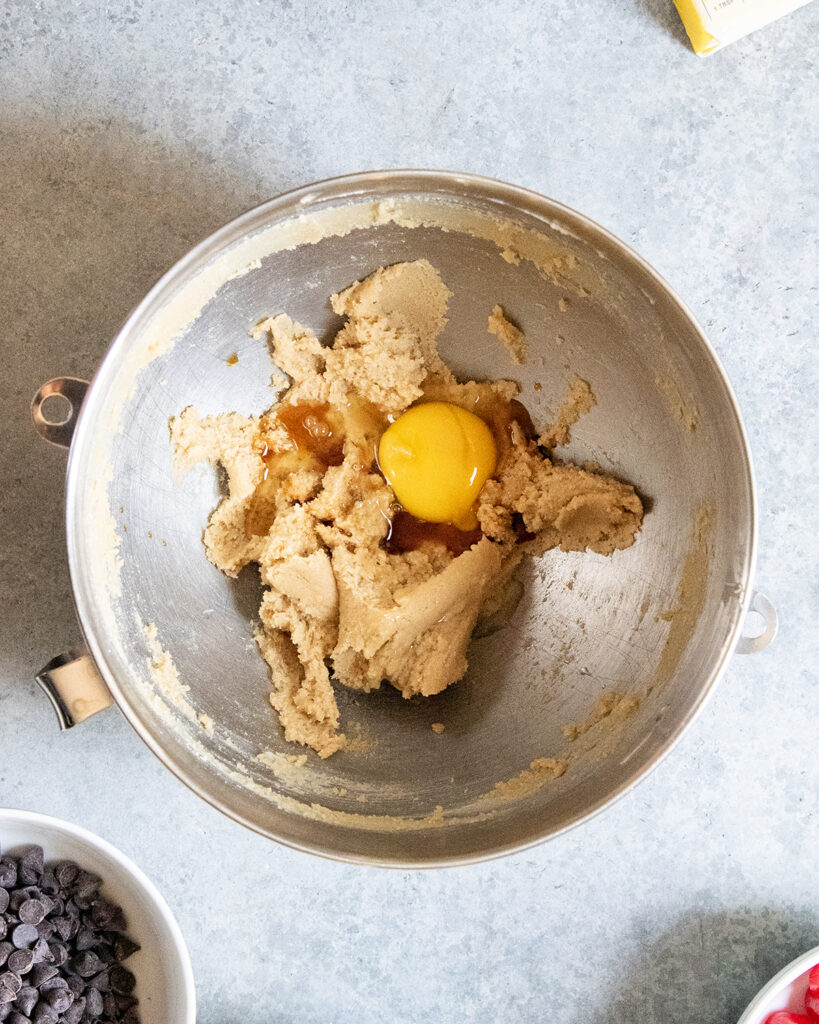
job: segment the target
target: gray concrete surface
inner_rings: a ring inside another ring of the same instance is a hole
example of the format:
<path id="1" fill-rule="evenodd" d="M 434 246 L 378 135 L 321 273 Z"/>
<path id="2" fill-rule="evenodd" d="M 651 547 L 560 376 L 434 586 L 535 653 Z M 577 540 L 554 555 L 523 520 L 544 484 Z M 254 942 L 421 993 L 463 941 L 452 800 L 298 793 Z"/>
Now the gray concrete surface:
<path id="1" fill-rule="evenodd" d="M 819 4 L 814 4 L 706 60 L 691 54 L 671 3 L 660 0 L 444 3 L 134 0 L 112 3 L 15 0 L 0 7 L 0 334 L 2 349 L 0 705 L 0 803 L 61 815 L 99 832 L 135 858 L 168 896 L 192 951 L 203 1024 L 504 1021 L 621 1024 L 730 1024 L 769 974 L 819 940 L 817 553 L 817 224 Z M 761 510 L 758 582 L 778 606 L 782 624 L 776 645 L 755 658 L 735 659 L 711 703 L 677 749 L 647 781 L 603 816 L 556 842 L 501 862 L 445 872 L 388 873 L 327 863 L 285 850 L 242 830 L 191 795 L 157 762 L 115 710 L 61 736 L 31 672 L 76 639 L 62 531 L 64 455 L 39 441 L 28 422 L 28 404 L 39 383 L 57 374 L 91 375 L 124 316 L 157 276 L 196 241 L 239 211 L 283 189 L 337 173 L 378 166 L 431 166 L 482 172 L 529 186 L 579 208 L 631 243 L 675 285 L 708 330 L 739 396 L 755 457 Z"/>

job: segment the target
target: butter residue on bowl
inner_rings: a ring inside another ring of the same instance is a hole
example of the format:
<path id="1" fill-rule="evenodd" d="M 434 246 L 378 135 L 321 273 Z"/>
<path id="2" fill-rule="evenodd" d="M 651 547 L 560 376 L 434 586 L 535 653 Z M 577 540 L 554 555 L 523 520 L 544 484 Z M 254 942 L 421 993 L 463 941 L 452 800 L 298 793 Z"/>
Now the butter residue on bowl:
<path id="1" fill-rule="evenodd" d="M 203 418 L 191 407 L 172 420 L 171 431 L 176 463 L 182 472 L 203 459 L 224 467 L 230 492 L 210 516 L 204 537 L 208 559 L 231 577 L 249 563 L 259 563 L 264 591 L 256 640 L 271 669 L 272 702 L 288 740 L 307 745 L 326 758 L 345 745 L 333 684 L 370 692 L 387 680 L 406 697 L 439 693 L 467 672 L 466 649 L 479 616 L 494 606 L 522 557 L 552 548 L 608 554 L 631 545 L 642 522 L 642 502 L 632 486 L 605 474 L 560 461 L 538 444 L 513 381 L 457 381 L 438 353 L 436 340 L 447 321 L 449 291 L 430 262 L 420 260 L 383 268 L 331 298 L 334 311 L 347 319 L 329 347 L 323 346 L 312 331 L 282 314 L 262 320 L 251 333 L 270 342 L 273 361 L 290 379 L 290 387 L 267 413 L 255 418 L 232 412 Z M 461 554 L 433 540 L 396 553 L 385 544 L 395 512 L 395 499 L 375 460 L 376 443 L 389 421 L 418 401 L 445 401 L 487 417 L 494 423 L 500 450 L 495 474 L 482 488 L 475 511 L 481 528 Z M 567 442 L 571 424 L 594 402 L 589 385 L 575 382 L 566 411 L 540 435 L 556 446 Z"/>

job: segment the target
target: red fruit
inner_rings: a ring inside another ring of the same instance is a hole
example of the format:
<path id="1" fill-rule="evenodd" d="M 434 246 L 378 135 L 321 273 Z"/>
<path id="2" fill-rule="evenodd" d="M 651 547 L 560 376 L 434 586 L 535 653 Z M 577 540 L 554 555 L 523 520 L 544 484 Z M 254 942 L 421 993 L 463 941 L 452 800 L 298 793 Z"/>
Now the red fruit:
<path id="1" fill-rule="evenodd" d="M 786 1011 L 777 1011 L 770 1014 L 762 1024 L 814 1024 L 811 1018 L 805 1015 Z"/>
<path id="2" fill-rule="evenodd" d="M 805 1008 L 810 1020 L 819 1024 L 819 963 L 810 970 L 808 977 L 808 988 L 805 995 Z"/>

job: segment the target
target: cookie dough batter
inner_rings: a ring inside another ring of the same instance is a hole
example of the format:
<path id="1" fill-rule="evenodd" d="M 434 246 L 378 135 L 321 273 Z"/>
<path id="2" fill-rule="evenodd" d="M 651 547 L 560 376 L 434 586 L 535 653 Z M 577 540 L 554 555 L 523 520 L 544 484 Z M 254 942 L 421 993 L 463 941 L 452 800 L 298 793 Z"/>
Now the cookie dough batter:
<path id="1" fill-rule="evenodd" d="M 347 319 L 330 348 L 322 345 L 313 332 L 282 314 L 259 322 L 252 334 L 269 341 L 273 361 L 289 377 L 289 386 L 276 405 L 259 418 L 230 413 L 203 418 L 190 407 L 171 422 L 172 441 L 178 466 L 183 470 L 204 459 L 224 467 L 229 493 L 211 515 L 203 539 L 209 560 L 231 577 L 252 561 L 259 564 L 265 589 L 256 641 L 271 670 L 271 700 L 288 740 L 310 746 L 325 758 L 344 746 L 333 683 L 368 692 L 387 681 L 407 697 L 436 694 L 465 675 L 466 649 L 477 620 L 502 604 L 504 587 L 522 557 L 554 547 L 609 553 L 632 544 L 642 521 L 642 504 L 633 487 L 606 475 L 561 462 L 537 443 L 527 413 L 514 401 L 519 387 L 511 381 L 457 382 L 438 354 L 436 339 L 445 325 L 449 291 L 427 260 L 385 267 L 331 298 L 334 311 Z M 475 511 L 480 527 L 469 534 L 444 526 L 449 533 L 412 534 L 413 543 L 395 549 L 395 533 L 402 514 L 376 462 L 377 443 L 390 421 L 416 402 L 446 401 L 479 414 L 493 425 L 498 452 L 496 471 L 481 490 Z M 565 433 L 562 422 L 553 430 L 556 444 Z"/>
<path id="2" fill-rule="evenodd" d="M 506 349 L 514 363 L 521 364 L 526 361 L 527 345 L 525 333 L 511 321 L 501 305 L 495 305 L 488 319 L 488 331 L 498 337 Z"/>

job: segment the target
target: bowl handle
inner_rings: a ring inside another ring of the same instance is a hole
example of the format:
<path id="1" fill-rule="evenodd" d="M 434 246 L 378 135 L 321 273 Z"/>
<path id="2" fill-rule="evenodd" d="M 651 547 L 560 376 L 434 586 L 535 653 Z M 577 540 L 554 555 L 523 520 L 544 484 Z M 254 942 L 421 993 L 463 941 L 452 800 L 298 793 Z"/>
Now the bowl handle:
<path id="1" fill-rule="evenodd" d="M 762 592 L 755 591 L 752 596 L 748 611 L 757 613 L 763 618 L 765 625 L 763 632 L 756 636 L 749 636 L 741 635 L 736 648 L 736 654 L 753 654 L 763 650 L 772 642 L 776 635 L 778 628 L 778 621 L 775 609 L 769 599 Z"/>
<path id="2" fill-rule="evenodd" d="M 89 382 L 79 378 L 69 377 L 57 377 L 42 385 L 32 400 L 31 411 L 35 428 L 44 439 L 60 447 L 69 448 L 84 398 L 89 387 Z M 58 413 L 53 409 L 49 415 L 49 410 L 45 403 L 54 396 L 58 396 L 63 400 L 56 404 L 62 407 L 62 414 Z"/>
<path id="3" fill-rule="evenodd" d="M 113 699 L 87 648 L 72 649 L 52 659 L 36 676 L 36 680 L 51 702 L 57 715 L 61 731 L 67 729 L 112 705 Z"/>

